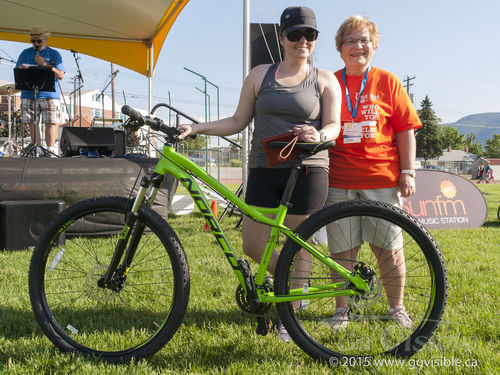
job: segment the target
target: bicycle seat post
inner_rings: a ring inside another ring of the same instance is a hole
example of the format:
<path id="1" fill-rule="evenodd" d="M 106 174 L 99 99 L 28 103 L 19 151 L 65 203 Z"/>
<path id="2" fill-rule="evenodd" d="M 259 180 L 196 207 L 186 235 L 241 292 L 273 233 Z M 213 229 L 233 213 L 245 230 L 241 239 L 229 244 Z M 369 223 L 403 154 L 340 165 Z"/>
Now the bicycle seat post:
<path id="1" fill-rule="evenodd" d="M 281 199 L 280 204 L 284 205 L 290 208 L 291 207 L 290 200 L 294 190 L 298 177 L 300 171 L 302 167 L 302 159 L 300 156 L 298 159 L 294 160 L 291 168 L 290 169 L 290 173 L 285 190 Z"/>

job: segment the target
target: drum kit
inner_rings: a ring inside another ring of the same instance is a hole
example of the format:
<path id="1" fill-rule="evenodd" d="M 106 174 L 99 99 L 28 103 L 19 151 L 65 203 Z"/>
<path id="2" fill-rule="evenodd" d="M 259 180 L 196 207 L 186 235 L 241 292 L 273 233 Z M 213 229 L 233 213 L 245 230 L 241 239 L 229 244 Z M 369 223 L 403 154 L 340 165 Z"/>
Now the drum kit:
<path id="1" fill-rule="evenodd" d="M 7 111 L 8 119 L 8 141 L 3 147 L 7 152 L 10 156 L 14 152 L 14 148 L 17 147 L 15 143 L 12 139 L 12 109 L 11 102 L 12 96 L 21 90 L 15 89 L 15 83 L 5 83 L 0 86 L 0 95 L 8 95 L 8 113 Z"/>

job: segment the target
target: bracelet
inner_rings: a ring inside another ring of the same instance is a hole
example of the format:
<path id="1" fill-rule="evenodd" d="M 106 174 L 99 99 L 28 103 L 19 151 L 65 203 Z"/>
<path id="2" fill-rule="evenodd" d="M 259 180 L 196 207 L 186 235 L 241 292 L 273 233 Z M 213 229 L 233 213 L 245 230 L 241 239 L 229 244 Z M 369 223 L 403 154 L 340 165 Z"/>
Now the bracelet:
<path id="1" fill-rule="evenodd" d="M 414 178 L 415 176 L 415 170 L 405 169 L 401 170 L 402 175 L 403 174 L 407 174 Z"/>
<path id="2" fill-rule="evenodd" d="M 324 142 L 328 141 L 328 137 L 324 131 L 322 130 L 320 130 L 319 133 L 320 137 L 320 141 L 323 142 Z"/>

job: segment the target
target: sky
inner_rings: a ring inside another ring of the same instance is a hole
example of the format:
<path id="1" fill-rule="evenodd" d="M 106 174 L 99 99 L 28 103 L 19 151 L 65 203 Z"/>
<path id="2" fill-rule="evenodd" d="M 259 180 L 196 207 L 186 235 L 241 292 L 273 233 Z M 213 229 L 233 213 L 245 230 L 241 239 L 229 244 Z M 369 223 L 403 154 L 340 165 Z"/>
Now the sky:
<path id="1" fill-rule="evenodd" d="M 305 5 L 315 11 L 320 32 L 313 60 L 314 66 L 334 72 L 344 66 L 334 43 L 334 38 L 338 28 L 345 19 L 354 14 L 363 14 L 378 24 L 380 41 L 371 65 L 393 72 L 403 81 L 407 77 L 414 77 L 410 90 L 413 94 L 415 107 L 419 110 L 421 101 L 428 95 L 436 113 L 443 123 L 450 123 L 470 114 L 488 112 L 500 112 L 500 53 L 498 32 L 499 0 L 421 0 L 417 1 L 395 0 L 352 0 L 313 0 L 291 1 L 269 0 L 250 0 L 250 22 L 278 23 L 282 11 L 288 6 Z M 168 103 L 198 120 L 205 120 L 205 111 L 202 79 L 184 68 L 197 72 L 219 88 L 219 118 L 232 115 L 236 108 L 243 79 L 243 0 L 191 0 L 180 13 L 164 43 L 153 78 L 153 104 Z M 115 64 L 115 69 L 119 69 L 115 82 L 117 102 L 146 110 L 148 85 L 146 77 Z M 84 82 L 83 90 L 103 89 L 108 81 L 111 70 L 110 63 L 79 53 L 79 63 Z M 13 81 L 13 65 L 5 59 L 16 59 L 21 51 L 32 44 L 0 41 L 0 80 Z M 62 85 L 64 91 L 73 91 L 72 79 L 77 73 L 75 59 L 69 51 L 60 50 L 67 71 Z M 209 85 L 207 92 L 210 97 L 210 119 L 217 119 L 216 87 Z M 105 94 L 111 95 L 109 87 Z"/>

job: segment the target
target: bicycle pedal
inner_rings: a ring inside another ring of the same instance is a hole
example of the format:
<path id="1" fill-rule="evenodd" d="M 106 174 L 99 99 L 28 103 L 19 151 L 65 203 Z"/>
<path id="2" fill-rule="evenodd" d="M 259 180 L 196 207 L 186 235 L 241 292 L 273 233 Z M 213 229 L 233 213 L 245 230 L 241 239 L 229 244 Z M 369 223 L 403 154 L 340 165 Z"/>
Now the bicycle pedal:
<path id="1" fill-rule="evenodd" d="M 257 323 L 256 333 L 263 336 L 267 335 L 267 334 L 272 326 L 272 325 L 271 321 L 262 316 L 258 316 L 260 317 L 257 317 Z"/>

